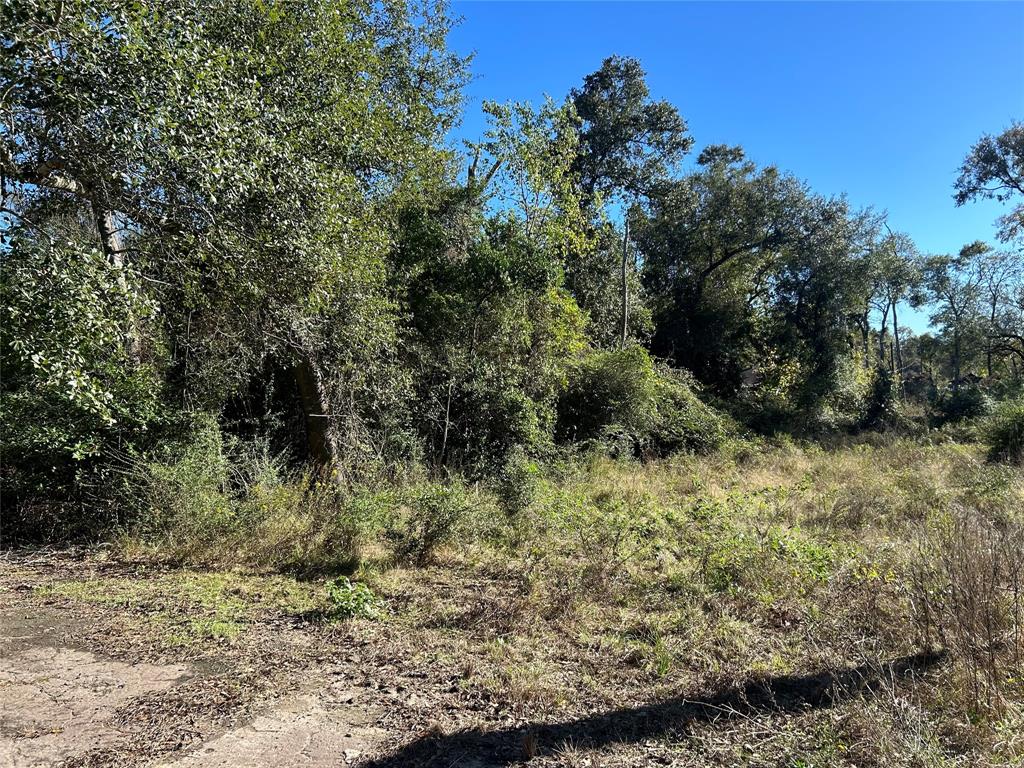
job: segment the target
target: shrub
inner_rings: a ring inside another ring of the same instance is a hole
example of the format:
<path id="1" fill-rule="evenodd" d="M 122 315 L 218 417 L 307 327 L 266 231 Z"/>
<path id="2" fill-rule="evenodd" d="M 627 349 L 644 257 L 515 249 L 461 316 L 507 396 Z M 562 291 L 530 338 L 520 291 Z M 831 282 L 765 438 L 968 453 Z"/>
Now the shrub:
<path id="1" fill-rule="evenodd" d="M 556 432 L 560 440 L 571 442 L 597 441 L 620 451 L 629 451 L 637 455 L 664 455 L 683 449 L 707 452 L 719 446 L 728 434 L 721 416 L 699 400 L 693 390 L 693 384 L 683 372 L 656 366 L 646 351 L 635 346 L 624 350 L 593 353 L 580 364 L 561 399 Z"/>
<path id="2" fill-rule="evenodd" d="M 876 369 L 864 403 L 864 408 L 860 422 L 860 426 L 864 428 L 877 429 L 899 426 L 905 421 L 901 411 L 897 380 L 887 368 L 881 366 Z"/>
<path id="3" fill-rule="evenodd" d="M 957 424 L 988 415 L 992 409 L 992 400 L 983 390 L 975 386 L 966 386 L 956 390 L 949 390 L 943 393 L 934 403 L 932 420 L 933 426 L 940 427 L 947 424 Z"/>
<path id="4" fill-rule="evenodd" d="M 328 608 L 328 616 L 335 619 L 360 618 L 374 618 L 379 614 L 380 602 L 366 584 L 359 582 L 352 583 L 347 577 L 340 577 L 327 583 L 326 587 Z"/>
<path id="5" fill-rule="evenodd" d="M 629 582 L 629 572 L 643 564 L 649 564 L 662 536 L 664 522 L 661 508 L 649 494 L 606 486 L 588 472 L 576 481 L 549 485 L 523 519 L 517 546 L 522 547 L 526 564 L 524 571 L 527 581 L 544 596 L 541 600 L 554 615 L 570 610 L 581 601 L 605 598 Z"/>
<path id="6" fill-rule="evenodd" d="M 1015 463 L 1024 463 L 1024 397 L 1008 401 L 998 406 L 983 428 L 983 438 L 988 447 L 990 459 Z"/>
<path id="7" fill-rule="evenodd" d="M 184 535 L 193 529 L 212 531 L 231 518 L 231 500 L 228 494 L 230 468 L 220 431 L 214 418 L 198 418 L 187 436 L 174 443 L 166 443 L 159 455 L 148 459 L 135 457 L 128 460 L 124 475 L 125 505 L 129 512 L 131 524 L 145 534 L 171 531 Z"/>
<path id="8" fill-rule="evenodd" d="M 301 572 L 335 572 L 350 568 L 356 562 L 360 542 L 369 532 L 381 528 L 395 505 L 394 494 L 363 488 L 344 488 L 310 473 L 289 470 L 283 459 L 270 453 L 262 442 L 226 444 L 212 419 L 186 440 L 164 451 L 159 459 L 130 461 L 123 473 L 122 506 L 131 512 L 120 541 L 121 549 L 157 552 L 161 558 L 179 562 L 225 564 L 230 563 Z"/>
<path id="9" fill-rule="evenodd" d="M 511 517 L 516 517 L 529 507 L 537 498 L 541 482 L 542 473 L 537 463 L 531 459 L 521 447 L 517 446 L 510 453 L 496 479 L 494 489 L 499 503 L 505 513 Z"/>
<path id="10" fill-rule="evenodd" d="M 461 523 L 465 521 L 473 505 L 464 487 L 456 482 L 448 485 L 428 484 L 413 489 L 386 534 L 391 541 L 396 560 L 419 566 L 427 565 L 433 558 L 438 548 L 453 539 Z"/>

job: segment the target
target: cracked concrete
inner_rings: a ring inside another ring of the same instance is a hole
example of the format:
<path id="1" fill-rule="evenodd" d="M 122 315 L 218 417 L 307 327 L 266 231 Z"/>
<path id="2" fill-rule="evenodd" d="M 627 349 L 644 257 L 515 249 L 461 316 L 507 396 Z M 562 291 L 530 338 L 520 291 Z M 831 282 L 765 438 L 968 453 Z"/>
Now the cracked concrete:
<path id="1" fill-rule="evenodd" d="M 325 768 L 329 766 L 342 766 L 355 762 L 371 743 L 382 736 L 383 732 L 360 723 L 363 719 L 357 705 L 329 709 L 317 695 L 305 695 L 281 702 L 273 709 L 257 717 L 249 724 L 226 733 L 187 755 L 159 764 L 159 768 L 259 768 L 272 765 L 276 768 Z"/>
<path id="2" fill-rule="evenodd" d="M 36 610 L 30 613 L 11 611 L 0 612 L 0 765 L 10 768 L 54 765 L 77 754 L 116 743 L 120 735 L 114 716 L 118 708 L 140 695 L 166 689 L 188 676 L 190 670 L 184 665 L 128 664 L 98 657 L 91 653 L 70 646 L 69 627 L 62 627 L 57 616 Z"/>

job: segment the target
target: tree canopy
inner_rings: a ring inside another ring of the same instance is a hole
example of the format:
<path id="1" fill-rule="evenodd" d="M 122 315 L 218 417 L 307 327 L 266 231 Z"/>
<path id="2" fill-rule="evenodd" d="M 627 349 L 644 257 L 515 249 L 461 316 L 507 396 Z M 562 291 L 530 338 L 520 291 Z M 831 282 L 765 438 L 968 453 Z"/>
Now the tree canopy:
<path id="1" fill-rule="evenodd" d="M 882 214 L 822 195 L 788 171 L 751 162 L 739 146 L 710 143 L 684 168 L 694 143 L 679 109 L 651 94 L 639 61 L 612 55 L 559 102 L 484 105 L 491 127 L 475 142 L 453 147 L 448 133 L 460 118 L 469 63 L 447 49 L 450 20 L 443 4 L 381 3 L 73 0 L 4 0 L 0 38 L 0 240 L 5 493 L 28 510 L 44 495 L 74 506 L 105 483 L 124 456 L 155 456 L 211 423 L 231 440 L 262 440 L 294 463 L 343 483 L 372 467 L 418 462 L 431 470 L 486 478 L 517 460 L 622 437 L 635 453 L 698 448 L 720 441 L 726 423 L 697 399 L 703 396 L 750 429 L 858 429 L 885 411 L 878 398 L 918 398 L 925 404 L 978 382 L 994 392 L 1019 387 L 1024 363 L 1024 273 L 1021 266 L 1023 128 L 1019 123 L 971 148 L 955 186 L 956 204 L 992 197 L 1011 206 L 998 225 L 1004 250 L 973 243 L 954 255 L 925 255 Z M 935 333 L 917 337 L 898 323 L 908 305 L 927 306 Z"/>

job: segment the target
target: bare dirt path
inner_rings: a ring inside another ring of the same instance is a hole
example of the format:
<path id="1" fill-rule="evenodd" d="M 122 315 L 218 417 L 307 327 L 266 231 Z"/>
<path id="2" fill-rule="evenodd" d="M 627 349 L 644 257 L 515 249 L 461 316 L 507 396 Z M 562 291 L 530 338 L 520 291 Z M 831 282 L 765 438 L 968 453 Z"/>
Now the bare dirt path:
<path id="1" fill-rule="evenodd" d="M 101 657 L 74 646 L 76 627 L 57 611 L 25 607 L 6 609 L 0 616 L 0 765 L 21 766 L 53 765 L 82 752 L 113 746 L 119 735 L 113 719 L 119 708 L 138 697 L 167 690 L 190 677 L 190 669 L 184 664 L 130 664 Z"/>
<path id="2" fill-rule="evenodd" d="M 125 663 L 78 647 L 75 638 L 81 628 L 58 608 L 27 605 L 0 611 L 0 765 L 14 768 L 117 761 L 133 757 L 132 724 L 125 717 L 135 705 L 144 710 L 146 705 L 202 679 L 203 673 L 187 663 Z M 268 702 L 250 722 L 243 722 L 182 755 L 174 738 L 168 745 L 174 751 L 156 765 L 186 768 L 211 768 L 215 766 L 332 766 L 353 763 L 382 733 L 370 725 L 371 719 L 359 704 L 363 690 L 348 688 L 342 683 Z M 176 730 L 171 722 L 167 734 Z"/>

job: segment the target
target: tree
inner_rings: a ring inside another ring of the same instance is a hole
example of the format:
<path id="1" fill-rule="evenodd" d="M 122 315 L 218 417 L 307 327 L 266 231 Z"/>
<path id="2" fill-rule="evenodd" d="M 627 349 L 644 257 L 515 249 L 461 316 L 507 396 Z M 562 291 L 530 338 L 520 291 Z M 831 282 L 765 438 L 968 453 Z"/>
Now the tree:
<path id="1" fill-rule="evenodd" d="M 658 186 L 669 181 L 678 163 L 693 144 L 683 119 L 670 103 L 651 100 L 643 69 L 635 59 L 611 56 L 577 88 L 570 92 L 568 101 L 576 118 L 578 135 L 576 155 L 571 171 L 578 190 L 579 204 L 588 221 L 591 235 L 591 247 L 570 252 L 566 261 L 567 285 L 580 306 L 589 314 L 591 341 L 603 347 L 623 346 L 629 338 L 643 339 L 650 334 L 651 321 L 634 259 L 626 220 L 633 206 L 649 197 Z M 620 231 L 610 222 L 606 205 L 612 202 L 620 204 L 624 223 Z"/>
<path id="2" fill-rule="evenodd" d="M 766 304 L 769 334 L 764 347 L 783 360 L 790 360 L 798 366 L 799 374 L 791 386 L 789 396 L 804 418 L 816 416 L 819 409 L 832 403 L 842 386 L 850 341 L 848 319 L 860 300 L 863 260 L 859 257 L 869 248 L 878 225 L 877 216 L 869 210 L 852 211 L 845 199 L 809 196 L 796 223 L 796 233 L 781 249 L 779 265 L 770 280 L 769 300 Z"/>
<path id="3" fill-rule="evenodd" d="M 986 369 L 990 380 L 996 375 L 994 361 L 998 355 L 1008 360 L 1009 365 L 1015 376 L 1019 371 L 1019 363 L 1024 361 L 1024 264 L 1017 255 L 1011 252 L 991 250 L 983 255 L 978 264 L 980 287 L 986 315 L 984 319 L 986 338 Z"/>
<path id="4" fill-rule="evenodd" d="M 954 186 L 955 192 L 954 198 L 958 207 L 974 199 L 995 199 L 1003 203 L 1024 194 L 1024 123 L 1014 121 L 1005 131 L 996 136 L 986 134 L 973 146 L 964 161 Z M 1000 240 L 1007 241 L 1017 238 L 1024 230 L 1024 202 L 1020 202 L 998 220 Z"/>
<path id="5" fill-rule="evenodd" d="M 668 178 L 670 172 L 692 145 L 685 122 L 674 107 L 666 101 L 651 101 L 643 69 L 636 59 L 613 56 L 604 61 L 600 69 L 585 78 L 582 87 L 571 91 L 570 97 L 580 121 L 580 150 L 575 169 L 582 189 L 585 203 L 589 205 L 600 195 L 607 197 L 622 195 L 631 198 L 648 196 L 657 185 Z"/>
<path id="6" fill-rule="evenodd" d="M 0 156 L 3 203 L 14 232 L 3 261 L 20 282 L 4 286 L 29 297 L 45 295 L 53 273 L 22 268 L 52 236 L 56 216 L 79 222 L 73 237 L 57 242 L 62 255 L 51 268 L 81 275 L 99 252 L 109 265 L 82 290 L 102 294 L 123 336 L 129 369 L 153 368 L 169 401 L 189 409 L 217 411 L 271 365 L 292 372 L 295 397 L 305 417 L 309 455 L 325 466 L 338 461 L 340 421 L 338 387 L 366 380 L 341 374 L 347 370 L 379 370 L 375 343 L 366 343 L 367 317 L 388 316 L 382 269 L 397 201 L 425 193 L 447 160 L 438 143 L 458 108 L 464 63 L 443 49 L 448 23 L 442 8 L 411 9 L 402 3 L 194 3 L 166 0 L 151 3 L 79 1 L 54 5 L 42 2 L 4 3 Z M 44 327 L 38 301 L 26 300 L 4 350 L 6 370 L 23 373 L 19 392 L 70 370 L 98 382 L 99 359 L 73 359 L 76 350 L 56 347 L 30 329 Z M 115 388 L 107 387 L 102 399 L 117 399 Z"/>
<path id="7" fill-rule="evenodd" d="M 974 242 L 963 247 L 957 256 L 942 255 L 929 257 L 923 265 L 924 283 L 929 299 L 935 306 L 930 323 L 939 326 L 950 345 L 951 382 L 954 391 L 958 391 L 963 381 L 962 371 L 967 349 L 966 342 L 974 336 L 978 330 L 982 280 L 976 264 L 989 249 L 984 243 Z"/>
<path id="8" fill-rule="evenodd" d="M 671 184 L 664 184 L 649 203 L 649 214 L 638 221 L 636 239 L 643 257 L 645 286 L 652 298 L 656 326 L 652 350 L 693 371 L 697 378 L 723 395 L 730 395 L 757 379 L 762 389 L 784 392 L 784 398 L 812 410 L 836 388 L 839 362 L 849 344 L 848 318 L 861 310 L 864 299 L 865 255 L 878 218 L 869 212 L 852 212 L 844 200 L 821 198 L 792 176 L 771 166 L 761 169 L 745 159 L 742 148 L 717 145 L 706 148 L 698 157 L 699 171 Z"/>
<path id="9" fill-rule="evenodd" d="M 713 146 L 704 150 L 698 159 L 699 171 L 676 182 L 663 184 L 650 202 L 648 214 L 638 218 L 633 235 L 643 257 L 645 286 L 651 297 L 655 320 L 653 351 L 692 371 L 699 380 L 726 393 L 738 387 L 744 371 L 756 363 L 756 317 L 767 295 L 769 276 L 773 274 L 780 249 L 796 237 L 800 213 L 807 201 L 808 191 L 797 181 L 772 167 L 758 170 L 738 147 Z"/>
<path id="10" fill-rule="evenodd" d="M 979 257 L 977 264 L 980 291 L 985 310 L 986 340 L 986 373 L 991 380 L 994 376 L 993 360 L 998 351 L 1007 349 L 1006 342 L 1013 340 L 1014 331 L 1020 331 L 1021 326 L 1013 306 L 1014 299 L 1024 284 L 1024 267 L 1018 255 L 1007 251 L 988 250 Z"/>
<path id="11" fill-rule="evenodd" d="M 493 123 L 484 142 L 473 147 L 464 185 L 452 180 L 432 198 L 402 211 L 402 230 L 392 257 L 392 281 L 403 314 L 402 343 L 404 358 L 413 375 L 414 400 L 412 418 L 429 463 L 477 475 L 500 468 L 516 448 L 535 453 L 551 442 L 557 397 L 571 365 L 582 352 L 584 316 L 562 286 L 562 265 L 568 253 L 589 249 L 589 229 L 581 215 L 570 168 L 575 152 L 575 131 L 565 129 L 572 110 L 549 103 L 537 111 L 524 104 L 485 105 Z"/>
<path id="12" fill-rule="evenodd" d="M 884 329 L 886 315 L 891 311 L 892 317 L 892 327 L 895 350 L 895 366 L 901 377 L 905 368 L 898 319 L 898 309 L 901 302 L 908 299 L 917 288 L 921 278 L 917 249 L 911 238 L 907 234 L 890 231 L 887 226 L 888 233 L 879 245 L 876 263 L 877 275 L 880 282 L 881 294 L 885 306 L 882 323 Z M 880 350 L 880 357 L 884 360 L 885 350 L 883 345 Z M 884 333 L 880 333 L 880 345 L 884 344 Z"/>

